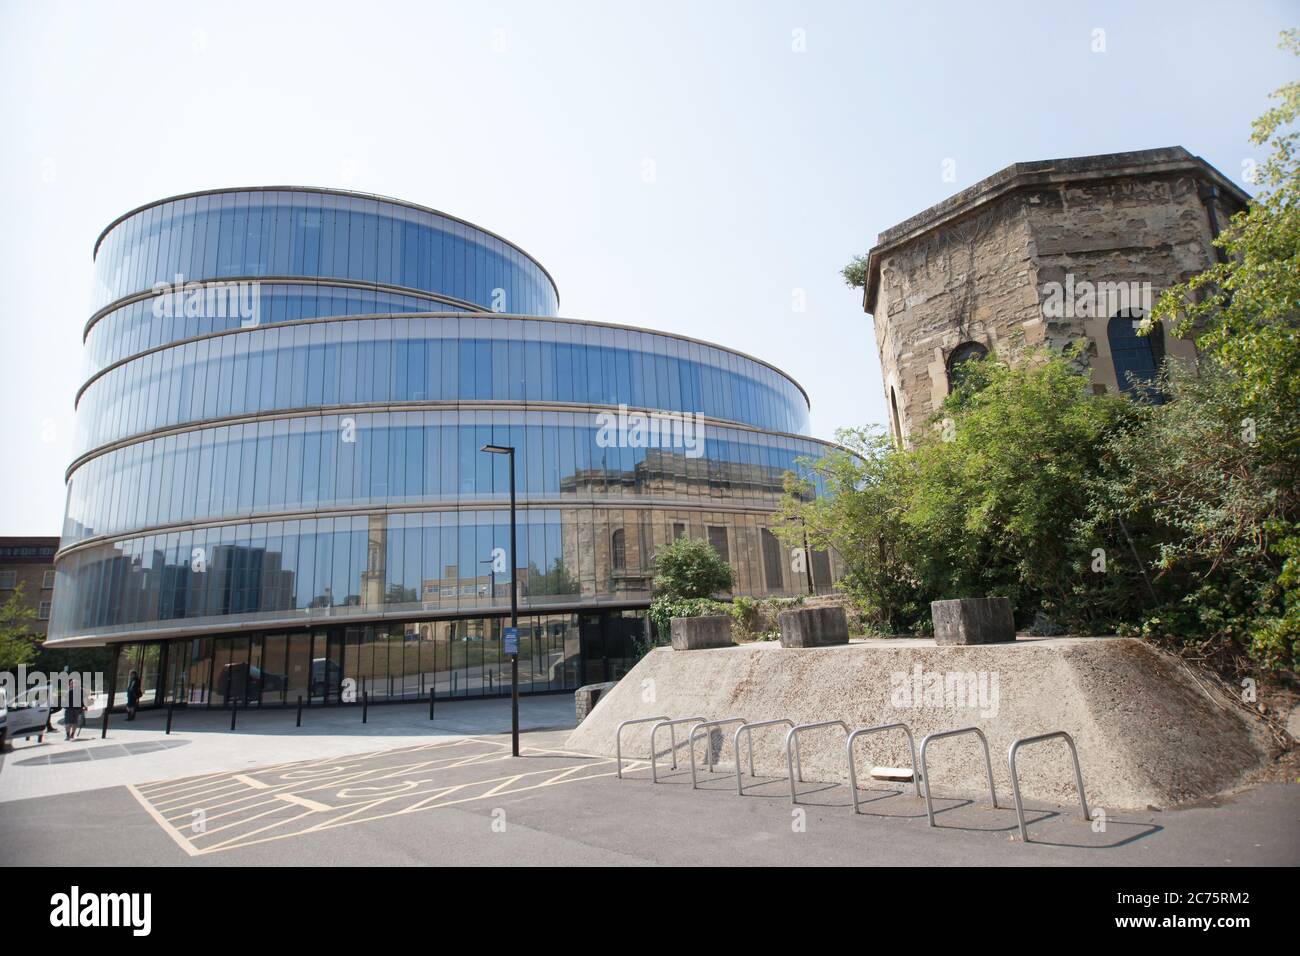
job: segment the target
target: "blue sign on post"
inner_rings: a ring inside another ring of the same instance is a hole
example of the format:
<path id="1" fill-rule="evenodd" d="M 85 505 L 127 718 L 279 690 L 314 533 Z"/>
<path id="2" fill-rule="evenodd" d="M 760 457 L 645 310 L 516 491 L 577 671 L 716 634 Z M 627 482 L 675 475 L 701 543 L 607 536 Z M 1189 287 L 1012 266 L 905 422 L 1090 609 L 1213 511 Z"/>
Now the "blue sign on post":
<path id="1" fill-rule="evenodd" d="M 518 655 L 518 627 L 504 627 L 504 652 L 508 655 Z"/>

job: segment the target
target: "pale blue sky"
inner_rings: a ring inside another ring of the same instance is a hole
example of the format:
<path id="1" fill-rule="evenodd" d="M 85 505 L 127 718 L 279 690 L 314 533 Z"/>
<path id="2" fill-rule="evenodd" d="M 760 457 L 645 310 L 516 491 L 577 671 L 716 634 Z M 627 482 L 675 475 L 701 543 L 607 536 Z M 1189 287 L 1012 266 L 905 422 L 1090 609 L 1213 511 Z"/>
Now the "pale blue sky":
<path id="1" fill-rule="evenodd" d="M 811 394 L 814 434 L 831 438 L 836 427 L 885 421 L 875 343 L 857 291 L 843 287 L 837 271 L 852 254 L 869 249 L 879 231 L 1015 161 L 1183 144 L 1241 182 L 1251 119 L 1265 108 L 1267 94 L 1296 75 L 1296 63 L 1276 49 L 1276 34 L 1299 20 L 1295 3 L 961 3 L 737 2 L 303 3 L 69 3 L 0 1 L 0 284 L 6 291 L 0 371 L 6 453 L 0 475 L 0 534 L 56 534 L 60 531 L 95 237 L 114 216 L 151 199 L 209 187 L 268 184 L 335 186 L 399 197 L 445 210 L 511 238 L 543 262 L 560 286 L 562 315 L 687 333 L 765 358 L 793 375 Z M 1105 30 L 1105 52 L 1092 52 L 1094 29 Z M 956 182 L 940 176 L 947 158 L 955 160 Z M 795 290 L 804 290 L 807 311 L 794 311 Z M 793 50 L 796 29 L 807 39 L 804 53 Z"/>

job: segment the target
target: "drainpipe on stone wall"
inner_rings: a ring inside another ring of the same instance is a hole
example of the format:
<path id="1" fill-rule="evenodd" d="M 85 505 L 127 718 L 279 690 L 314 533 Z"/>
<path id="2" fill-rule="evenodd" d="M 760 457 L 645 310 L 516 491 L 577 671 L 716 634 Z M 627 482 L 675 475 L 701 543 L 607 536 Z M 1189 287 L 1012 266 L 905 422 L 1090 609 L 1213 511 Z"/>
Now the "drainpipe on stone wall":
<path id="1" fill-rule="evenodd" d="M 1218 237 L 1221 231 L 1214 203 L 1218 200 L 1221 194 L 1219 188 L 1213 185 L 1203 185 L 1199 190 L 1198 194 L 1207 214 L 1208 221 L 1213 239 Z M 1216 258 L 1220 263 L 1227 262 L 1227 257 L 1223 250 L 1216 246 L 1212 246 Z"/>

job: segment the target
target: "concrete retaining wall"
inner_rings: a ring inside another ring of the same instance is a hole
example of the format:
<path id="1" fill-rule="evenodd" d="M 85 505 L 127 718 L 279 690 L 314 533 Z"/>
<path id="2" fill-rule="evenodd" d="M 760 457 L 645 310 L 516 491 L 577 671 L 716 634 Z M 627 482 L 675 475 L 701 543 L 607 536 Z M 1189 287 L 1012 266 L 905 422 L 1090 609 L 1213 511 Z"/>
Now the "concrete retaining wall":
<path id="1" fill-rule="evenodd" d="M 1013 739 L 1056 730 L 1071 732 L 1078 745 L 1089 801 L 1103 808 L 1165 807 L 1209 796 L 1232 787 L 1268 757 L 1268 738 L 1244 714 L 1210 700 L 1174 657 L 1141 641 L 1112 638 L 1054 638 L 981 646 L 939 646 L 924 640 L 869 641 L 828 648 L 788 649 L 769 642 L 719 649 L 707 654 L 681 654 L 664 647 L 651 651 L 614 689 L 604 694 L 586 721 L 567 740 L 569 750 L 613 756 L 615 730 L 622 719 L 659 714 L 760 719 L 788 717 L 800 723 L 839 718 L 856 727 L 899 721 L 910 724 L 919 743 L 925 733 L 974 725 L 988 736 L 1000 802 L 1012 800 L 1005 754 Z M 939 741 L 930 748 L 930 770 L 936 796 L 979 794 L 986 787 L 976 738 Z M 1047 744 L 1025 750 L 1018 759 L 1024 797 L 1069 804 L 1074 798 L 1070 762 L 1064 744 Z M 803 735 L 801 745 L 806 780 L 846 780 L 844 735 L 837 730 Z M 785 777 L 784 730 L 773 728 L 754 732 L 756 768 L 760 776 Z M 862 744 L 863 763 L 906 767 L 911 761 L 900 735 L 889 734 Z M 624 755 L 648 757 L 648 724 L 624 733 Z M 728 733 L 719 766 L 734 766 Z M 679 735 L 679 761 L 685 757 L 685 731 Z"/>

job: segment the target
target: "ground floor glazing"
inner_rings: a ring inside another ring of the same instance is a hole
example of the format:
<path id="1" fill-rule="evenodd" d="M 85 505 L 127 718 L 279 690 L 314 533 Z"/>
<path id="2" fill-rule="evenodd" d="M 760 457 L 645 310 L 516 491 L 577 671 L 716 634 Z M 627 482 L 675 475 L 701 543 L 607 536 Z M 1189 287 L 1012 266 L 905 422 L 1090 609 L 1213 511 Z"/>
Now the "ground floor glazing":
<path id="1" fill-rule="evenodd" d="M 431 690 L 439 700 L 509 695 L 511 659 L 504 653 L 503 632 L 510 618 L 497 616 L 393 623 L 356 624 L 114 644 L 114 672 L 106 676 L 117 707 L 125 706 L 128 677 L 133 669 L 140 676 L 142 708 L 167 705 L 224 708 L 295 706 L 300 696 L 305 706 L 353 703 L 427 700 Z M 644 609 L 626 609 L 519 615 L 519 686 L 522 694 L 571 691 L 585 684 L 619 679 L 633 666 L 648 641 Z"/>

